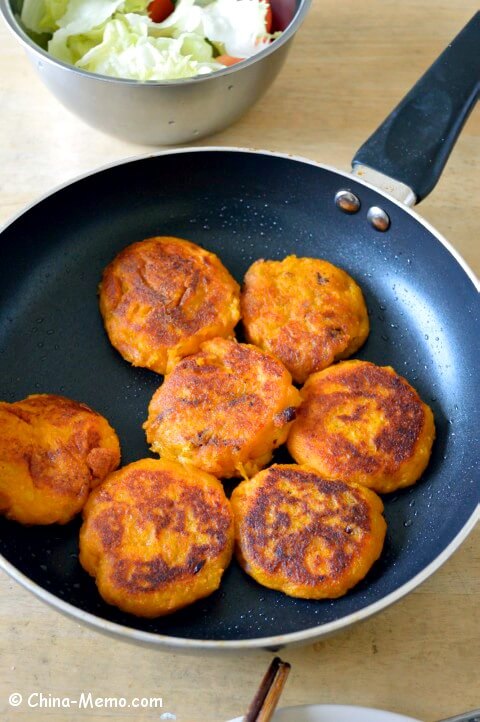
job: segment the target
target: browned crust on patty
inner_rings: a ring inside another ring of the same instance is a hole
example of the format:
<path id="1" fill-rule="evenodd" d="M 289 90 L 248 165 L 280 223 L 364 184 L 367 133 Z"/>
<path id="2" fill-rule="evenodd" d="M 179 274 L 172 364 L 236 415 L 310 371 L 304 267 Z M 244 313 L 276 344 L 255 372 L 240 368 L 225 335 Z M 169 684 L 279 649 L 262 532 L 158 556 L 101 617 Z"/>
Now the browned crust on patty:
<path id="1" fill-rule="evenodd" d="M 48 394 L 39 394 L 11 404 L 4 402 L 0 403 L 0 507 L 5 515 L 26 524 L 66 523 L 81 510 L 91 488 L 95 486 L 110 472 L 118 466 L 120 459 L 120 449 L 117 436 L 104 417 L 83 404 L 64 397 Z"/>
<path id="2" fill-rule="evenodd" d="M 250 480 L 239 485 L 232 495 L 232 504 L 236 521 L 237 550 L 240 562 L 246 571 L 261 583 L 292 595 L 310 598 L 335 597 L 343 594 L 363 577 L 380 553 L 384 541 L 385 524 L 381 515 L 383 505 L 377 496 L 365 488 L 343 482 L 323 479 L 312 468 L 293 465 L 274 465 Z"/>
<path id="3" fill-rule="evenodd" d="M 135 614 L 143 616 L 157 616 L 171 612 L 217 589 L 222 574 L 230 559 L 233 545 L 233 527 L 230 507 L 219 481 L 197 469 L 162 460 L 145 459 L 129 465 L 111 475 L 99 489 L 92 494 L 84 510 L 84 523 L 81 533 L 81 563 L 89 573 L 96 577 L 100 592 L 107 601 Z"/>
<path id="4" fill-rule="evenodd" d="M 215 255 L 186 240 L 170 237 L 155 237 L 129 245 L 105 269 L 100 287 L 100 308 L 111 343 L 131 363 L 164 373 L 181 357 L 197 350 L 201 342 L 211 337 L 231 335 L 239 317 L 239 286 Z"/>
<path id="5" fill-rule="evenodd" d="M 247 271 L 241 293 L 241 311 L 247 339 L 281 359 L 296 382 L 303 383 L 310 374 L 328 366 L 336 360 L 350 356 L 364 343 L 369 331 L 368 315 L 361 289 L 346 272 L 323 259 L 288 257 L 280 261 L 257 260 Z"/>
<path id="6" fill-rule="evenodd" d="M 113 577 L 116 585 L 130 592 L 154 590 L 160 585 L 190 576 L 198 572 L 208 557 L 215 557 L 226 547 L 231 521 L 227 506 L 222 509 L 219 504 L 212 505 L 207 498 L 204 490 L 193 486 L 180 487 L 178 478 L 168 472 L 152 474 L 148 471 L 134 470 L 128 476 L 129 495 L 135 499 L 125 506 L 109 506 L 93 521 L 93 527 L 102 540 L 102 545 L 108 550 L 111 559 L 116 559 Z M 156 535 L 170 528 L 180 535 L 188 535 L 187 516 L 195 517 L 195 530 L 199 536 L 204 534 L 209 538 L 207 543 L 191 543 L 187 557 L 181 562 L 169 566 L 160 555 L 149 561 L 124 559 L 121 555 L 121 545 L 124 534 L 122 522 L 126 514 L 130 513 L 131 503 L 135 503 L 135 512 L 140 523 L 152 524 Z M 165 494 L 169 487 L 175 489 L 175 500 Z M 99 491 L 98 499 L 103 502 L 103 492 Z"/>
<path id="7" fill-rule="evenodd" d="M 289 450 L 299 463 L 309 463 L 328 477 L 364 484 L 381 492 L 389 491 L 415 482 L 427 464 L 435 432 L 431 410 L 421 400 L 415 390 L 390 367 L 380 367 L 365 361 L 351 361 L 342 363 L 311 376 L 302 390 L 303 401 L 298 411 L 289 441 Z"/>
<path id="8" fill-rule="evenodd" d="M 151 448 L 163 457 L 178 459 L 183 463 L 190 463 L 218 476 L 230 477 L 255 472 L 269 461 L 274 447 L 284 442 L 300 399 L 298 391 L 292 386 L 290 374 L 279 360 L 253 346 L 224 339 L 214 339 L 203 344 L 199 352 L 182 360 L 166 378 L 163 384 L 154 395 L 149 407 L 148 420 L 144 425 Z"/>

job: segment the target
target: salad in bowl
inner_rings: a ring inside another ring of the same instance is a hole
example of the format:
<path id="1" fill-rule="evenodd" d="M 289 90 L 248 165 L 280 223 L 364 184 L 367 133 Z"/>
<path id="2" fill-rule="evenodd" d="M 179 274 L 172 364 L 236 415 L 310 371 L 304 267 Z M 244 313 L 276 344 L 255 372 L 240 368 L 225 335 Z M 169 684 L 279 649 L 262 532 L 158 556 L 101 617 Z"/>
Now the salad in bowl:
<path id="1" fill-rule="evenodd" d="M 46 49 L 54 58 L 87 71 L 113 77 L 142 81 L 156 81 L 173 80 L 212 73 L 252 56 L 282 33 L 272 31 L 272 12 L 268 0 L 24 0 L 20 21 L 32 37 L 46 36 Z"/>

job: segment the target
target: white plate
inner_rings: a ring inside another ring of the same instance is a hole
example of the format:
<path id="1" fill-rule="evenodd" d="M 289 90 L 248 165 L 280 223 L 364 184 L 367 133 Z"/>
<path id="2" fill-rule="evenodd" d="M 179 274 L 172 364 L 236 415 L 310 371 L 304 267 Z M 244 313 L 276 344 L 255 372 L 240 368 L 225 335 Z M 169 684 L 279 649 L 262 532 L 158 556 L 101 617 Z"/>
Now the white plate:
<path id="1" fill-rule="evenodd" d="M 272 717 L 273 722 L 420 722 L 418 720 L 394 713 L 385 711 L 354 706 L 340 705 L 303 705 L 276 710 L 276 714 Z M 243 717 L 239 717 L 229 722 L 242 722 Z"/>

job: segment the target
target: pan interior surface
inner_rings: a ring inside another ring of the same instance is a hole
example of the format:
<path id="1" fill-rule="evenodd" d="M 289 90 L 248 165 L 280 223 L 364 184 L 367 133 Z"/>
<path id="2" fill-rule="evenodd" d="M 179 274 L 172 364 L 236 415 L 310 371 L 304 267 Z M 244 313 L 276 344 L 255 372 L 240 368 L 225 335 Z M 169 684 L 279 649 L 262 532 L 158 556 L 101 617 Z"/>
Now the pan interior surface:
<path id="1" fill-rule="evenodd" d="M 333 601 L 296 600 L 257 585 L 233 561 L 217 593 L 171 616 L 152 620 L 137 619 L 101 601 L 93 581 L 78 564 L 78 519 L 66 526 L 26 527 L 0 518 L 0 554 L 36 584 L 79 609 L 131 628 L 184 639 L 240 641 L 289 634 L 319 627 L 361 611 L 404 586 L 433 562 L 462 530 L 478 503 L 474 436 L 479 426 L 479 377 L 474 373 L 479 355 L 477 291 L 458 262 L 424 225 L 396 204 L 363 185 L 327 169 L 283 157 L 245 152 L 207 150 L 160 155 L 114 166 L 74 182 L 39 202 L 7 227 L 1 238 L 0 367 L 0 399 L 14 401 L 33 393 L 58 393 L 86 403 L 107 417 L 120 436 L 123 465 L 150 455 L 142 428 L 151 396 L 162 378 L 147 370 L 130 367 L 108 343 L 98 309 L 97 288 L 104 266 L 127 244 L 154 235 L 174 235 L 188 239 L 216 253 L 240 283 L 249 265 L 258 258 L 280 259 L 289 254 L 324 258 L 342 267 L 358 281 L 365 295 L 371 322 L 371 335 L 356 357 L 393 367 L 413 385 L 435 413 L 437 437 L 428 469 L 416 487 L 384 497 L 388 529 L 384 552 L 364 581 L 344 597 Z M 362 205 L 357 215 L 345 215 L 333 204 L 336 191 L 348 187 L 359 195 Z M 391 227 L 387 233 L 376 232 L 366 220 L 367 209 L 379 204 L 391 217 Z M 288 461 L 287 451 L 279 450 L 276 461 Z"/>

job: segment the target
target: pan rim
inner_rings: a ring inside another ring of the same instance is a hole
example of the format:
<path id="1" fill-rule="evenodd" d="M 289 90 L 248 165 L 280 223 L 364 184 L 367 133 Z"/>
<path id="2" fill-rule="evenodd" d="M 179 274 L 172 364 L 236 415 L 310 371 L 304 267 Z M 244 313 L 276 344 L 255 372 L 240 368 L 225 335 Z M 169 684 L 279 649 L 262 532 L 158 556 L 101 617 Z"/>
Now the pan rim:
<path id="1" fill-rule="evenodd" d="M 299 631 L 276 636 L 237 640 L 211 640 L 183 638 L 143 631 L 104 619 L 62 600 L 33 581 L 0 554 L 0 568 L 22 586 L 40 599 L 66 616 L 113 637 L 140 644 L 194 652 L 200 650 L 220 651 L 227 650 L 233 651 L 266 648 L 274 650 L 290 645 L 316 641 L 371 617 L 400 600 L 424 582 L 447 561 L 465 540 L 480 519 L 480 503 L 457 535 L 443 551 L 424 569 L 403 585 L 378 601 L 338 620 Z"/>
<path id="2" fill-rule="evenodd" d="M 58 184 L 23 207 L 4 222 L 0 227 L 0 235 L 11 225 L 29 210 L 65 188 L 89 177 L 115 167 L 167 155 L 209 152 L 221 152 L 271 156 L 306 164 L 323 169 L 366 187 L 382 196 L 406 212 L 422 225 L 443 245 L 459 264 L 476 289 L 480 294 L 480 280 L 464 258 L 452 245 L 433 225 L 414 210 L 378 187 L 349 171 L 342 171 L 331 165 L 318 162 L 300 155 L 251 147 L 231 146 L 199 146 L 195 147 L 177 147 L 165 149 L 160 151 L 131 156 L 106 163 L 84 172 Z"/>
<path id="3" fill-rule="evenodd" d="M 0 568 L 18 583 L 50 606 L 67 616 L 83 623 L 91 628 L 131 642 L 188 651 L 205 650 L 242 650 L 262 648 L 277 648 L 289 644 L 301 644 L 322 638 L 370 617 L 398 601 L 421 584 L 440 568 L 464 541 L 480 519 L 480 504 L 478 504 L 459 532 L 434 560 L 411 579 L 389 594 L 370 605 L 337 620 L 303 630 L 275 636 L 235 640 L 217 640 L 191 639 L 147 632 L 109 621 L 79 608 L 61 599 L 39 585 L 24 574 L 0 554 Z M 0 234 L 31 209 L 59 191 L 93 175 L 121 165 L 172 154 L 210 152 L 243 153 L 272 156 L 316 166 L 373 190 L 408 213 L 431 233 L 457 261 L 478 292 L 480 292 L 480 281 L 459 252 L 431 224 L 410 208 L 373 185 L 350 173 L 297 155 L 259 149 L 224 146 L 200 146 L 192 148 L 175 148 L 133 156 L 111 162 L 87 171 L 59 184 L 18 211 L 0 229 Z"/>

